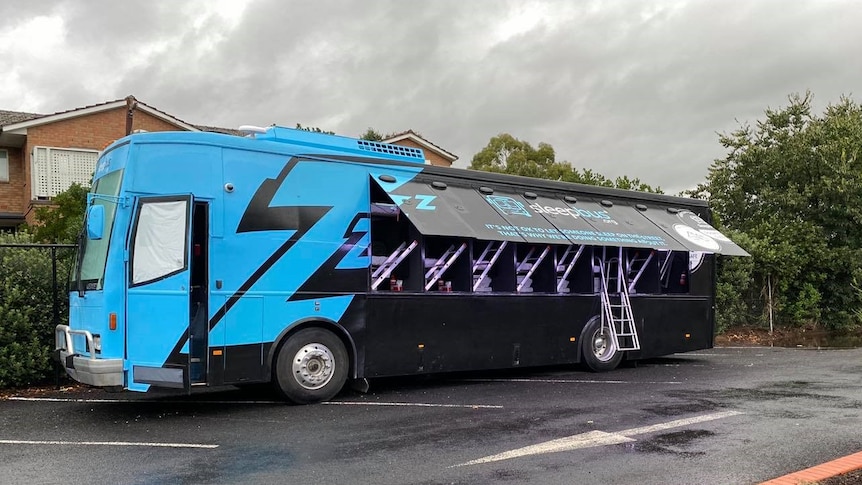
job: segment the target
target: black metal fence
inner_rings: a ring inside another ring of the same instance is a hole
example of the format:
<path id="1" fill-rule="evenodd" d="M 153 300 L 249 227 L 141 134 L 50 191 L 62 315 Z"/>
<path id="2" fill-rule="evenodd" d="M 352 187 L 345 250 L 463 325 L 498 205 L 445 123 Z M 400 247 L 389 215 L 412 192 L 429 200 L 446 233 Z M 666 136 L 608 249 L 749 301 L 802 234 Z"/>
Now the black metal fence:
<path id="1" fill-rule="evenodd" d="M 4 298 L 8 310 L 23 310 L 37 319 L 31 320 L 32 329 L 13 331 L 13 337 L 38 340 L 40 351 L 32 347 L 28 350 L 40 353 L 53 351 L 54 339 L 53 329 L 59 324 L 66 322 L 69 305 L 68 279 L 74 262 L 76 245 L 62 244 L 41 244 L 8 242 L 0 241 L 0 298 Z M 7 373 L 6 384 L 22 385 L 22 381 L 40 380 L 49 378 L 51 369 L 38 364 L 37 368 L 17 372 L 17 378 Z M 54 365 L 54 376 L 59 387 L 61 374 L 58 366 Z"/>
<path id="2" fill-rule="evenodd" d="M 6 244 L 0 243 L 0 252 L 4 249 L 36 249 L 44 252 L 46 258 L 50 258 L 51 264 L 51 277 L 52 299 L 51 303 L 52 311 L 52 322 L 56 327 L 60 322 L 60 314 L 61 308 L 68 308 L 68 291 L 66 278 L 69 274 L 61 274 L 58 262 L 61 257 L 67 264 L 71 264 L 71 259 L 77 246 L 69 244 Z"/>

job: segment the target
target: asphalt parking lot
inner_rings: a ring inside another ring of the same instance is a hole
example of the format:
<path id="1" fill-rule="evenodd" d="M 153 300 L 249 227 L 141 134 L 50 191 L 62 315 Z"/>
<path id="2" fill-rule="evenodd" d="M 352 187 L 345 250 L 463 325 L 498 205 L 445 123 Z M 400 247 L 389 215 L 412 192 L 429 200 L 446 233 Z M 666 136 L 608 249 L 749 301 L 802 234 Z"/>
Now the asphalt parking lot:
<path id="1" fill-rule="evenodd" d="M 204 390 L 190 395 L 162 392 L 142 394 L 88 390 L 16 397 L 0 402 L 0 475 L 5 483 L 291 483 L 446 484 L 504 483 L 563 484 L 753 484 L 862 450 L 862 350 L 822 350 L 767 348 L 720 348 L 652 360 L 604 374 L 594 374 L 567 367 L 373 381 L 369 394 L 346 391 L 328 404 L 301 406 L 283 404 L 267 391 L 229 388 Z"/>

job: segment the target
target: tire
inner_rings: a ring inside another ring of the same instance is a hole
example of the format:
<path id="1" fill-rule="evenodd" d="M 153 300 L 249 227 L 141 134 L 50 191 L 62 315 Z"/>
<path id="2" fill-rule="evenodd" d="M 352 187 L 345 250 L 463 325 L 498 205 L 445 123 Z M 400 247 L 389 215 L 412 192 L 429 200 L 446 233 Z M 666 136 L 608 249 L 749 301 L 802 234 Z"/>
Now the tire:
<path id="1" fill-rule="evenodd" d="M 582 357 L 582 362 L 590 371 L 597 372 L 605 372 L 613 370 L 619 366 L 623 356 L 623 352 L 618 351 L 616 345 L 606 328 L 603 332 L 600 316 L 594 316 L 586 325 L 582 333 L 581 345 Z"/>
<path id="2" fill-rule="evenodd" d="M 308 328 L 299 331 L 287 339 L 278 351 L 275 362 L 274 384 L 277 390 L 287 399 L 297 404 L 309 404 L 329 400 L 341 390 L 347 380 L 349 364 L 348 355 L 343 342 L 330 331 L 319 328 Z"/>

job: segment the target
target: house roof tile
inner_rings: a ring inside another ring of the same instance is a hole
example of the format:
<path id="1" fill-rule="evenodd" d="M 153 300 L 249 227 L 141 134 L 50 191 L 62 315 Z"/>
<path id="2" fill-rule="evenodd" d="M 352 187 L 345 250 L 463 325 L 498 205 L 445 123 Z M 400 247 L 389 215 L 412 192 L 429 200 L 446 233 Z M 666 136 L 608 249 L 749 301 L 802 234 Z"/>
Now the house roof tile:
<path id="1" fill-rule="evenodd" d="M 40 114 L 2 110 L 0 110 L 0 128 L 9 125 L 35 120 L 41 118 L 69 114 L 76 112 L 125 102 L 127 98 L 123 98 L 115 100 L 107 101 L 48 114 Z M 135 102 L 139 105 L 145 106 L 148 110 L 154 111 L 164 116 L 165 118 L 174 120 L 180 123 L 202 131 L 236 135 L 242 135 L 239 131 L 234 129 L 210 126 L 206 125 L 197 125 L 188 123 L 146 103 L 135 99 Z"/>
<path id="2" fill-rule="evenodd" d="M 27 121 L 41 117 L 46 115 L 40 114 L 0 110 L 0 126 Z"/>

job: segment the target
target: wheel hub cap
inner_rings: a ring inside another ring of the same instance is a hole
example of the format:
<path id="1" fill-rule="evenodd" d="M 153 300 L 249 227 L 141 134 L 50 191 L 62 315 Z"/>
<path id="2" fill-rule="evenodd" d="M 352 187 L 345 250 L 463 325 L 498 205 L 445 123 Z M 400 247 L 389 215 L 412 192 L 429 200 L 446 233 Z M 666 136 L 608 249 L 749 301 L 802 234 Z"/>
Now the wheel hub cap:
<path id="1" fill-rule="evenodd" d="M 603 362 L 612 359 L 615 353 L 615 349 L 610 337 L 603 329 L 598 331 L 594 335 L 592 349 L 595 356 L 598 360 Z"/>
<path id="2" fill-rule="evenodd" d="M 304 388 L 310 390 L 320 389 L 328 383 L 333 376 L 335 367 L 334 357 L 331 351 L 324 345 L 317 343 L 313 343 L 304 346 L 297 352 L 293 360 L 292 368 L 294 377 L 299 384 Z"/>

